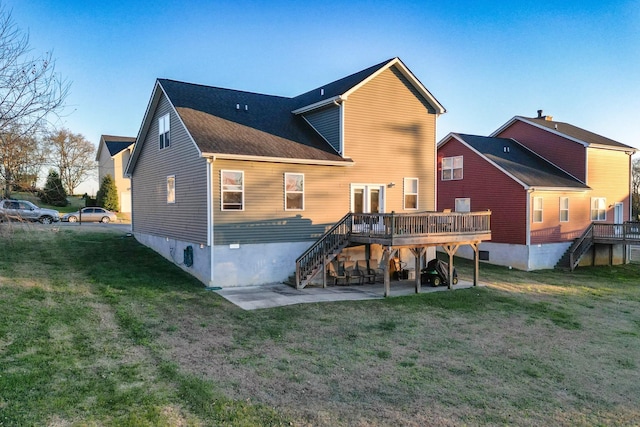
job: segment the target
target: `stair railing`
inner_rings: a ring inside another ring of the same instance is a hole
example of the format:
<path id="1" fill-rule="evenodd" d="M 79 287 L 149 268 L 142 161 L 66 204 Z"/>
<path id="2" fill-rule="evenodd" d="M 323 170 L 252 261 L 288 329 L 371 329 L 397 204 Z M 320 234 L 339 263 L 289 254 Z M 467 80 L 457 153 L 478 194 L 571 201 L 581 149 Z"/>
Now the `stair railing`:
<path id="1" fill-rule="evenodd" d="M 335 257 L 339 251 L 347 245 L 351 234 L 352 224 L 352 214 L 348 213 L 331 228 L 326 232 L 296 260 L 296 288 L 301 289 L 322 270 L 324 275 L 325 264 Z"/>
<path id="2" fill-rule="evenodd" d="M 568 250 L 569 256 L 569 266 L 571 271 L 573 271 L 579 262 L 581 257 L 587 252 L 592 245 L 594 237 L 593 232 L 594 225 L 592 223 L 585 231 L 571 246 Z"/>

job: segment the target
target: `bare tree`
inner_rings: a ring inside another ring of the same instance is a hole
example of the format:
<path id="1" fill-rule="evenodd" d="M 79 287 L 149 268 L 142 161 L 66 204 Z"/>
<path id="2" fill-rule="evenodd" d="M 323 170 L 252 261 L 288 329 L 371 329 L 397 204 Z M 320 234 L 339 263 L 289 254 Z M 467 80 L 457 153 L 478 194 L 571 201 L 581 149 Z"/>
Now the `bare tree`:
<path id="1" fill-rule="evenodd" d="M 44 164 L 46 156 L 45 148 L 34 135 L 24 135 L 19 132 L 5 132 L 0 134 L 0 176 L 3 180 L 5 184 L 4 189 L 5 196 L 9 198 L 14 186 L 33 186 L 37 180 L 38 172 Z"/>
<path id="2" fill-rule="evenodd" d="M 47 139 L 47 144 L 51 150 L 50 155 L 51 165 L 57 167 L 64 187 L 69 195 L 73 195 L 76 188 L 89 177 L 96 168 L 95 157 L 95 146 L 82 135 L 73 133 L 67 129 L 60 129 L 50 134 Z"/>
<path id="3" fill-rule="evenodd" d="M 0 162 L 1 174 L 5 184 L 5 196 L 8 197 L 18 175 L 23 172 L 21 168 L 33 168 L 42 156 L 30 159 L 26 158 L 41 150 L 36 150 L 38 132 L 46 128 L 47 122 L 51 115 L 61 114 L 70 85 L 55 72 L 55 63 L 50 52 L 38 57 L 30 55 L 29 39 L 28 34 L 20 30 L 14 22 L 10 13 L 0 2 Z"/>

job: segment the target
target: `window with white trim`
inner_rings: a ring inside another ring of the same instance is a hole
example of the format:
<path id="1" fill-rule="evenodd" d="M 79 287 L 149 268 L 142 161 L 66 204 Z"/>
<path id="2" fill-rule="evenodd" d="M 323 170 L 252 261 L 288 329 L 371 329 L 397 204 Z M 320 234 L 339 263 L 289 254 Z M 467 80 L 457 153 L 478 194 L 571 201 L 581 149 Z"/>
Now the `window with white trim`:
<path id="1" fill-rule="evenodd" d="M 559 202 L 559 210 L 560 208 L 559 214 L 559 218 L 560 222 L 568 222 L 569 220 L 569 198 L 567 197 L 560 197 Z"/>
<path id="2" fill-rule="evenodd" d="M 419 183 L 418 178 L 404 178 L 404 210 L 418 210 L 418 195 Z"/>
<path id="3" fill-rule="evenodd" d="M 442 181 L 451 180 L 459 180 L 463 179 L 463 156 L 456 156 L 454 157 L 446 157 L 442 159 Z"/>
<path id="4" fill-rule="evenodd" d="M 533 222 L 535 223 L 539 223 L 543 222 L 543 198 L 541 197 L 534 197 L 533 200 Z"/>
<path id="5" fill-rule="evenodd" d="M 285 210 L 304 210 L 304 174 L 298 173 L 285 173 L 284 176 L 285 202 Z"/>
<path id="6" fill-rule="evenodd" d="M 159 139 L 159 148 L 162 149 L 166 148 L 170 146 L 170 113 L 162 116 L 158 119 Z"/>
<path id="7" fill-rule="evenodd" d="M 606 198 L 591 198 L 591 221 L 606 221 Z"/>
<path id="8" fill-rule="evenodd" d="M 170 175 L 172 176 L 167 176 L 167 203 L 170 204 L 175 203 L 175 175 Z"/>
<path id="9" fill-rule="evenodd" d="M 455 212 L 469 212 L 471 211 L 470 206 L 470 198 L 456 198 L 455 201 Z"/>
<path id="10" fill-rule="evenodd" d="M 244 171 L 221 170 L 221 210 L 225 211 L 228 210 L 244 210 Z"/>

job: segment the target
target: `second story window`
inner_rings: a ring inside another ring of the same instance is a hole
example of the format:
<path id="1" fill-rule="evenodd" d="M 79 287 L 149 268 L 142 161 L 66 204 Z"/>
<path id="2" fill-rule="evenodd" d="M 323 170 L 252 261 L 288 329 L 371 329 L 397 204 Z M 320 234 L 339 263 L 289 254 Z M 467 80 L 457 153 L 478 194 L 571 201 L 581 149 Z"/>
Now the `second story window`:
<path id="1" fill-rule="evenodd" d="M 456 156 L 454 157 L 446 157 L 442 159 L 442 181 L 451 180 L 461 180 L 463 177 L 463 156 Z"/>
<path id="2" fill-rule="evenodd" d="M 221 170 L 221 210 L 244 210 L 244 171 L 237 171 Z"/>
<path id="3" fill-rule="evenodd" d="M 158 119 L 159 137 L 159 148 L 162 149 L 166 148 L 170 146 L 170 115 L 166 114 Z"/>
<path id="4" fill-rule="evenodd" d="M 418 178 L 404 178 L 404 210 L 418 210 Z"/>

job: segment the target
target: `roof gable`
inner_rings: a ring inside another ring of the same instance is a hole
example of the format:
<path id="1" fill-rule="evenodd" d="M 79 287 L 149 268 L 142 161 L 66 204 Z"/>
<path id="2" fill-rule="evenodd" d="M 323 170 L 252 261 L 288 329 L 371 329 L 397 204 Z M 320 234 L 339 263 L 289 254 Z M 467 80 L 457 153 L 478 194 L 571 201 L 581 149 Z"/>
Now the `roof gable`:
<path id="1" fill-rule="evenodd" d="M 380 63 L 361 71 L 322 86 L 302 94 L 294 98 L 295 104 L 294 113 L 298 114 L 326 106 L 334 102 L 339 102 L 347 99 L 349 95 L 387 69 L 394 67 L 405 77 L 416 90 L 419 95 L 423 97 L 424 101 L 434 109 L 437 114 L 443 114 L 447 111 L 404 64 L 398 57 Z"/>
<path id="2" fill-rule="evenodd" d="M 592 146 L 598 148 L 603 148 L 635 152 L 635 148 L 629 146 L 619 142 L 567 123 L 550 120 L 548 117 L 528 118 L 520 116 L 515 116 L 497 130 L 490 135 L 493 136 L 498 135 L 511 126 L 514 122 L 519 121 L 555 134 L 582 145 L 586 147 Z"/>
<path id="3" fill-rule="evenodd" d="M 96 161 L 98 161 L 100 157 L 103 146 L 106 147 L 111 158 L 126 149 L 136 142 L 134 137 L 130 137 L 107 135 L 102 135 L 100 141 L 96 155 Z"/>
<path id="4" fill-rule="evenodd" d="M 577 179 L 527 148 L 513 139 L 451 133 L 438 145 L 438 149 L 452 138 L 454 138 L 468 147 L 492 164 L 520 183 L 526 188 L 534 187 L 551 188 L 560 188 L 582 190 L 590 189 L 589 187 Z"/>

